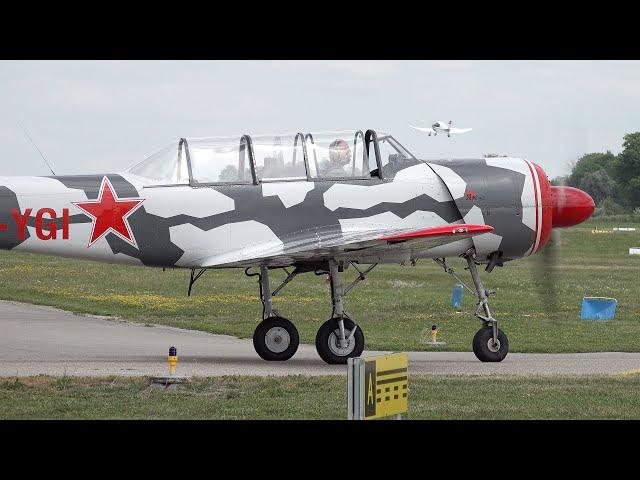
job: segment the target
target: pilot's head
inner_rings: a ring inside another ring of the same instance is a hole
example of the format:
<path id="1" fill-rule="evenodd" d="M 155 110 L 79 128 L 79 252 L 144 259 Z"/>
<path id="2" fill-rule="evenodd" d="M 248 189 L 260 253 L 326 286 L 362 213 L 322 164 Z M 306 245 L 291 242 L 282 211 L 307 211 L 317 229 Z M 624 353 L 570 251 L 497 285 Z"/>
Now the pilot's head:
<path id="1" fill-rule="evenodd" d="M 337 139 L 330 144 L 329 151 L 330 161 L 335 164 L 343 166 L 348 164 L 351 160 L 351 151 L 348 144 L 345 140 L 341 139 Z"/>

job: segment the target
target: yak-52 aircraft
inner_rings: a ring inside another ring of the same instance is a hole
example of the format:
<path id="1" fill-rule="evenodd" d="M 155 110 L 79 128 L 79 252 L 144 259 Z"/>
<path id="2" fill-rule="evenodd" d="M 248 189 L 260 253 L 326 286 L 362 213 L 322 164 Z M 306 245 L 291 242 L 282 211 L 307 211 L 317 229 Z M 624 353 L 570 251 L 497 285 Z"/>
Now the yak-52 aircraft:
<path id="1" fill-rule="evenodd" d="M 265 360 L 287 360 L 297 351 L 299 339 L 295 325 L 275 312 L 271 298 L 297 275 L 306 272 L 329 275 L 331 290 L 331 316 L 317 331 L 316 345 L 319 356 L 328 363 L 345 363 L 349 357 L 359 356 L 364 348 L 364 333 L 345 312 L 343 297 L 379 263 L 411 263 L 429 257 L 453 274 L 445 259 L 457 256 L 466 259 L 478 300 L 476 315 L 483 323 L 473 340 L 473 350 L 481 361 L 501 361 L 508 353 L 508 340 L 489 310 L 488 297 L 476 267 L 484 263 L 489 272 L 497 265 L 534 254 L 543 248 L 553 227 L 567 227 L 588 219 L 595 206 L 590 196 L 576 188 L 551 186 L 540 166 L 520 158 L 488 158 L 468 160 L 428 161 L 419 160 L 391 136 L 369 130 L 269 137 L 205 138 L 183 138 L 120 174 L 35 177 L 0 177 L 0 247 L 5 249 L 156 267 L 192 269 L 188 290 L 207 268 L 244 268 L 246 274 L 258 276 L 264 318 L 255 331 L 253 339 L 256 351 Z M 271 270 L 281 268 L 289 274 L 281 285 L 273 290 L 268 279 Z M 340 274 L 350 266 L 359 273 L 354 283 L 344 286 Z"/>

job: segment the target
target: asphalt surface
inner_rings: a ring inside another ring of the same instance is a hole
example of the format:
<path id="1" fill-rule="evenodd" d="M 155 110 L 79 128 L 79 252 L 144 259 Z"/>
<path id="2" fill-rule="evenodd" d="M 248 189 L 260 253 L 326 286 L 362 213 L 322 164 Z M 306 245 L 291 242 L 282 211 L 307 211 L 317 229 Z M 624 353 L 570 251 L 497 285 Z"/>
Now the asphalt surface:
<path id="1" fill-rule="evenodd" d="M 0 376 L 65 375 L 84 376 L 137 375 L 167 375 L 166 357 L 170 346 L 176 345 L 179 358 L 177 374 L 199 376 L 242 375 L 346 375 L 346 366 L 327 365 L 318 357 L 313 345 L 301 345 L 295 356 L 287 362 L 265 362 L 254 352 L 251 340 L 161 326 L 148 327 L 140 324 L 92 316 L 79 315 L 49 307 L 0 301 Z M 446 352 L 425 351 L 409 353 L 411 374 L 488 375 L 578 375 L 619 373 L 640 371 L 640 353 L 519 354 L 511 352 L 503 362 L 494 364 L 480 363 L 471 352 Z"/>

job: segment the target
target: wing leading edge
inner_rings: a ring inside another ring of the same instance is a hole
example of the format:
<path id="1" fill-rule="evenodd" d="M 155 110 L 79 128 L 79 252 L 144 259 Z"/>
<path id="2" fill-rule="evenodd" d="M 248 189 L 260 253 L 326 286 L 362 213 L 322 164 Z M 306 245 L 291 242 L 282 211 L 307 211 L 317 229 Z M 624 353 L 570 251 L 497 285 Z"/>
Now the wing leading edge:
<path id="1" fill-rule="evenodd" d="M 286 245 L 257 245 L 220 256 L 204 259 L 198 267 L 218 267 L 247 266 L 261 264 L 284 266 L 302 262 L 317 262 L 332 258 L 346 259 L 371 255 L 382 256 L 424 250 L 493 231 L 495 229 L 489 225 L 469 224 L 448 224 L 448 225 L 419 229 L 399 229 L 371 230 L 364 232 L 337 232 L 306 239 Z"/>

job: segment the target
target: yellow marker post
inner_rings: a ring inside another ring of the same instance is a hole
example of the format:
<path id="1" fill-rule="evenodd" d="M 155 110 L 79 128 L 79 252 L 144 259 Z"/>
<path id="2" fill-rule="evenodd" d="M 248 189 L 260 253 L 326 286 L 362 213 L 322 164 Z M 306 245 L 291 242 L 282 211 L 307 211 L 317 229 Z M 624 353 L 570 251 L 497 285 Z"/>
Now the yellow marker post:
<path id="1" fill-rule="evenodd" d="M 362 419 L 366 420 L 401 415 L 407 412 L 408 406 L 408 357 L 406 353 L 399 353 L 387 355 L 348 359 L 348 395 L 349 399 L 348 412 L 348 419 Z"/>
<path id="2" fill-rule="evenodd" d="M 421 343 L 428 346 L 436 346 L 445 345 L 446 342 L 437 339 L 439 330 L 438 329 L 438 324 L 434 323 L 430 328 L 425 328 L 422 332 L 420 342 Z"/>
<path id="3" fill-rule="evenodd" d="M 169 366 L 169 375 L 172 376 L 175 374 L 176 369 L 178 361 L 177 352 L 177 350 L 175 346 L 171 346 L 169 350 L 168 362 Z"/>

